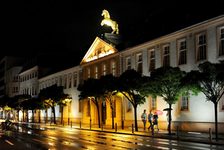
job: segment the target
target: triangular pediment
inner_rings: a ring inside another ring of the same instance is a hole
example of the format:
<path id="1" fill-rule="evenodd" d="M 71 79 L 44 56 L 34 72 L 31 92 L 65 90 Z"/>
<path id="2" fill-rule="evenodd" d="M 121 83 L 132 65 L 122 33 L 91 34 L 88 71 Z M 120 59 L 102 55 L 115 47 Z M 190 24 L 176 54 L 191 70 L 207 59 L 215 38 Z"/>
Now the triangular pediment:
<path id="1" fill-rule="evenodd" d="M 81 64 L 95 60 L 106 56 L 117 52 L 117 51 L 114 47 L 98 37 L 96 37 L 94 41 L 85 55 L 80 64 Z"/>

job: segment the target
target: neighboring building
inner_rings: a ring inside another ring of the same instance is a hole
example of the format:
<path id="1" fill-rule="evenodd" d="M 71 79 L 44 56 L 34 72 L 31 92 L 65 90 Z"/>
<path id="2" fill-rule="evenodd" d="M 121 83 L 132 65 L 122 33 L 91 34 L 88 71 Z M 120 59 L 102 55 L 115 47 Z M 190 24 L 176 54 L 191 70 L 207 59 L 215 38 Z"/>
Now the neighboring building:
<path id="1" fill-rule="evenodd" d="M 72 99 L 71 103 L 63 108 L 63 117 L 64 121 L 79 123 L 89 124 L 91 119 L 92 124 L 96 126 L 98 118 L 96 108 L 90 98 L 79 102 L 79 91 L 76 89 L 78 84 L 89 78 L 99 78 L 104 75 L 111 74 L 115 76 L 119 76 L 125 71 L 129 69 L 134 69 L 144 75 L 149 76 L 151 71 L 157 68 L 164 66 L 180 67 L 180 69 L 188 72 L 196 69 L 199 64 L 205 61 L 216 63 L 224 59 L 224 16 L 222 15 L 175 32 L 135 46 L 119 51 L 115 48 L 113 44 L 108 43 L 97 36 L 79 65 L 73 67 L 59 72 L 42 76 L 35 76 L 35 71 L 39 75 L 39 66 L 32 67 L 25 69 L 19 74 L 20 78 L 20 94 L 30 94 L 34 96 L 42 89 L 50 86 L 56 84 L 64 87 L 64 92 L 70 95 Z M 173 107 L 172 114 L 173 128 L 179 127 L 180 130 L 191 131 L 208 131 L 209 128 L 214 128 L 214 116 L 213 103 L 209 102 L 206 103 L 206 97 L 202 94 L 198 94 L 200 95 L 187 97 L 182 96 L 178 102 Z M 114 97 L 114 104 L 116 112 L 115 117 L 115 122 L 119 127 L 123 124 L 130 127 L 134 119 L 133 110 L 132 106 L 125 97 L 119 95 Z M 161 97 L 154 98 L 148 97 L 143 105 L 138 106 L 138 112 L 137 116 L 139 121 L 139 127 L 143 126 L 139 117 L 145 108 L 148 112 L 151 110 L 162 110 L 168 106 Z M 100 101 L 100 119 L 103 124 L 107 126 L 111 126 L 111 109 L 107 102 Z M 218 115 L 219 131 L 224 134 L 224 95 L 219 103 Z M 162 130 L 167 128 L 165 113 L 159 117 L 159 125 Z M 56 115 L 58 122 L 62 115 L 61 109 L 56 105 Z M 52 115 L 50 109 L 46 112 L 42 112 L 41 116 L 47 118 Z"/>
<path id="2" fill-rule="evenodd" d="M 69 122 L 71 121 L 76 122 L 80 122 L 81 118 L 81 108 L 79 103 L 79 99 L 78 97 L 79 93 L 77 90 L 77 88 L 80 82 L 81 69 L 80 66 L 76 66 L 53 74 L 43 77 L 38 80 L 39 86 L 39 91 L 45 88 L 52 86 L 52 85 L 57 84 L 57 86 L 63 86 L 64 88 L 64 93 L 68 94 L 71 98 L 71 102 L 69 103 L 62 109 L 57 106 L 56 107 L 56 117 L 58 121 L 60 121 L 62 116 L 64 121 L 65 122 Z M 52 113 L 51 109 L 48 109 L 48 110 L 44 112 L 42 110 L 41 116 L 42 120 L 46 120 L 45 119 L 49 121 L 50 117 L 52 116 L 51 111 Z"/>
<path id="3" fill-rule="evenodd" d="M 16 92 L 18 89 L 18 74 L 21 69 L 23 60 L 24 60 L 23 58 L 10 56 L 5 56 L 7 57 L 2 58 L 0 62 L 0 97 L 2 97 L 6 95 L 10 96 L 14 96 L 13 95 L 18 92 Z M 12 84 L 14 85 L 11 85 Z"/>

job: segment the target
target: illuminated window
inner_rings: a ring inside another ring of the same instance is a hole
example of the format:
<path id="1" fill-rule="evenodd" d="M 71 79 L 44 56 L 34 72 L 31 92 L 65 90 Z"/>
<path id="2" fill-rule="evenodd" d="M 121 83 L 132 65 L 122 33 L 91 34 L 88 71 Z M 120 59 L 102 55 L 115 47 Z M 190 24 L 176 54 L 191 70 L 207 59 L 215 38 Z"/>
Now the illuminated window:
<path id="1" fill-rule="evenodd" d="M 224 111 L 224 95 L 223 95 L 219 102 L 220 111 Z"/>
<path id="2" fill-rule="evenodd" d="M 103 64 L 102 68 L 103 67 L 102 71 L 103 69 L 103 71 L 102 75 L 105 76 L 106 74 L 106 64 Z"/>
<path id="3" fill-rule="evenodd" d="M 219 42 L 218 40 L 219 44 L 219 56 L 223 56 L 224 54 L 224 26 L 223 26 L 219 28 L 218 33 L 219 37 L 218 38 Z"/>
<path id="4" fill-rule="evenodd" d="M 95 70 L 95 79 L 98 79 L 98 67 L 96 65 Z"/>
<path id="5" fill-rule="evenodd" d="M 206 35 L 205 33 L 201 33 L 197 35 L 196 38 L 196 60 L 198 61 L 205 60 L 206 58 L 206 46 L 207 48 L 206 43 Z"/>
<path id="6" fill-rule="evenodd" d="M 178 40 L 178 49 L 177 47 L 178 51 L 178 64 L 180 65 L 188 63 L 187 62 L 187 50 L 186 39 L 180 39 L 182 40 Z"/>
<path id="7" fill-rule="evenodd" d="M 152 49 L 150 50 L 149 51 L 149 71 L 151 71 L 155 69 L 155 51 L 156 50 Z"/>
<path id="8" fill-rule="evenodd" d="M 75 71 L 73 74 L 73 87 L 76 87 L 77 85 L 77 73 Z"/>
<path id="9" fill-rule="evenodd" d="M 151 97 L 151 110 L 157 109 L 157 104 L 156 97 Z"/>
<path id="10" fill-rule="evenodd" d="M 140 53 L 136 55 L 136 59 L 137 61 L 136 60 L 137 66 L 137 72 L 142 73 L 142 54 Z"/>
<path id="11" fill-rule="evenodd" d="M 131 112 L 132 110 L 132 105 L 130 101 L 127 101 L 127 112 Z"/>
<path id="12" fill-rule="evenodd" d="M 164 45 L 163 48 L 163 52 L 162 50 L 163 54 L 162 57 L 163 55 L 163 66 L 170 66 L 170 49 L 169 45 Z"/>
<path id="13" fill-rule="evenodd" d="M 87 77 L 90 78 L 90 68 L 87 68 Z"/>
<path id="14" fill-rule="evenodd" d="M 189 104 L 189 100 L 188 96 L 182 96 L 181 99 L 181 110 L 188 110 L 189 106 L 188 108 Z"/>
<path id="15" fill-rule="evenodd" d="M 126 62 L 125 60 L 126 64 L 125 62 L 126 66 L 126 70 L 130 70 L 131 68 L 131 57 L 126 57 Z"/>
<path id="16" fill-rule="evenodd" d="M 113 76 L 116 76 L 116 65 L 115 61 L 112 61 L 111 64 L 111 72 Z"/>

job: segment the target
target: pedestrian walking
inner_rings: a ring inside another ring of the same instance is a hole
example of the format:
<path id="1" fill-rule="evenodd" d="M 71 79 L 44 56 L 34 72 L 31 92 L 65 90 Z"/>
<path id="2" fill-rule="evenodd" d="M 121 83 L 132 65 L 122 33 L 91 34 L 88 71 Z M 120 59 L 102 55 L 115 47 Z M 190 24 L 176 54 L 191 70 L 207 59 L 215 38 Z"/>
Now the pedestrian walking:
<path id="1" fill-rule="evenodd" d="M 145 108 L 141 116 L 141 118 L 143 123 L 144 129 L 144 131 L 146 127 L 147 117 L 146 109 Z"/>
<path id="2" fill-rule="evenodd" d="M 150 130 L 152 130 L 153 124 L 153 115 L 151 110 L 148 115 L 148 119 L 149 125 L 148 130 L 152 129 Z"/>
<path id="3" fill-rule="evenodd" d="M 153 129 L 155 129 L 155 125 L 157 127 L 157 131 L 159 131 L 158 124 L 158 114 L 156 112 L 153 116 Z"/>

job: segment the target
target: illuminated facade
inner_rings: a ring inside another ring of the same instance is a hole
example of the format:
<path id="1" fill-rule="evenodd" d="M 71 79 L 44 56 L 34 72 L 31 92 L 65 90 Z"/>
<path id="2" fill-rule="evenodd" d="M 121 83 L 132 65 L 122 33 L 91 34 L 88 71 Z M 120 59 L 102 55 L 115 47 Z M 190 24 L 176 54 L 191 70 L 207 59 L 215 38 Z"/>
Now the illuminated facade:
<path id="1" fill-rule="evenodd" d="M 72 99 L 71 103 L 63 108 L 63 120 L 66 122 L 81 123 L 89 125 L 91 119 L 92 125 L 97 125 L 98 121 L 96 108 L 90 98 L 83 101 L 79 101 L 79 92 L 77 89 L 78 84 L 89 78 L 95 78 L 97 79 L 106 74 L 112 74 L 115 76 L 120 76 L 126 69 L 134 69 L 146 76 L 150 76 L 150 72 L 154 69 L 164 66 L 180 67 L 181 69 L 187 72 L 197 68 L 198 64 L 207 60 L 216 64 L 220 60 L 224 60 L 224 16 L 220 16 L 215 18 L 208 20 L 172 33 L 144 43 L 119 51 L 112 45 L 97 37 L 96 38 L 81 61 L 80 65 L 36 79 L 35 84 L 37 89 L 37 93 L 42 89 L 50 86 L 56 84 L 60 86 L 64 86 L 64 92 L 70 95 Z M 208 131 L 208 129 L 214 127 L 214 116 L 213 103 L 207 102 L 203 94 L 199 94 L 198 96 L 192 96 L 188 98 L 183 96 L 173 107 L 172 116 L 173 128 L 175 129 L 178 124 L 180 130 L 199 131 Z M 134 119 L 134 115 L 132 105 L 125 98 L 120 95 L 114 96 L 115 116 L 115 122 L 120 128 L 124 122 L 125 127 L 131 127 Z M 162 110 L 169 106 L 159 97 L 155 98 L 147 97 L 146 102 L 142 105 L 138 106 L 138 115 L 137 113 L 139 127 L 142 127 L 140 116 L 144 109 L 146 109 L 148 114 L 150 109 L 157 110 Z M 106 126 L 111 127 L 111 122 L 112 118 L 110 106 L 107 102 L 100 101 L 100 121 Z M 219 103 L 218 113 L 219 131 L 220 132 L 224 133 L 224 96 Z M 23 75 L 31 73 L 34 68 L 20 73 L 20 93 L 23 93 L 24 89 L 31 89 L 31 79 L 28 81 L 22 81 Z M 165 113 L 159 116 L 159 125 L 161 129 L 166 129 L 166 116 Z M 51 109 L 41 112 L 41 117 L 48 118 L 51 116 Z M 58 121 L 61 120 L 61 109 L 56 105 L 56 116 Z"/>
<path id="2" fill-rule="evenodd" d="M 134 69 L 140 72 L 144 75 L 149 76 L 151 70 L 164 66 L 180 67 L 181 70 L 187 71 L 187 72 L 197 68 L 198 64 L 207 60 L 216 64 L 220 60 L 224 60 L 223 48 L 224 46 L 224 16 L 219 16 L 219 17 L 208 20 L 178 31 L 138 45 L 112 54 L 102 58 L 88 62 L 83 60 L 80 65 L 82 67 L 83 75 L 83 79 L 92 78 L 100 78 L 101 75 L 112 73 L 113 61 L 115 64 L 115 76 L 119 76 L 123 72 L 128 69 Z M 198 96 L 184 97 L 180 97 L 180 99 L 173 107 L 172 115 L 173 127 L 179 126 L 180 130 L 203 131 L 208 131 L 209 128 L 213 128 L 214 116 L 213 103 L 207 102 L 203 94 L 199 94 Z M 119 126 L 121 126 L 123 120 L 125 126 L 131 126 L 134 119 L 132 106 L 123 96 L 116 96 L 116 111 L 115 122 Z M 140 105 L 138 108 L 138 115 L 139 125 L 141 128 L 142 124 L 140 116 L 145 108 L 148 112 L 152 109 L 162 110 L 168 106 L 162 98 L 158 97 L 155 99 L 148 97 L 144 105 Z M 84 123 L 89 123 L 90 117 L 93 121 L 91 122 L 97 124 L 97 112 L 94 104 L 91 104 L 91 100 L 89 99 L 84 102 L 83 107 L 84 107 L 82 119 Z M 107 126 L 111 126 L 111 110 L 108 103 L 100 102 L 101 121 Z M 224 121 L 224 96 L 219 103 L 218 115 L 219 131 L 223 133 Z M 163 115 L 159 116 L 159 127 L 165 130 L 167 125 L 165 112 Z M 89 56 L 97 50 L 96 40 L 102 41 L 98 38 L 96 39 L 87 53 Z"/>

